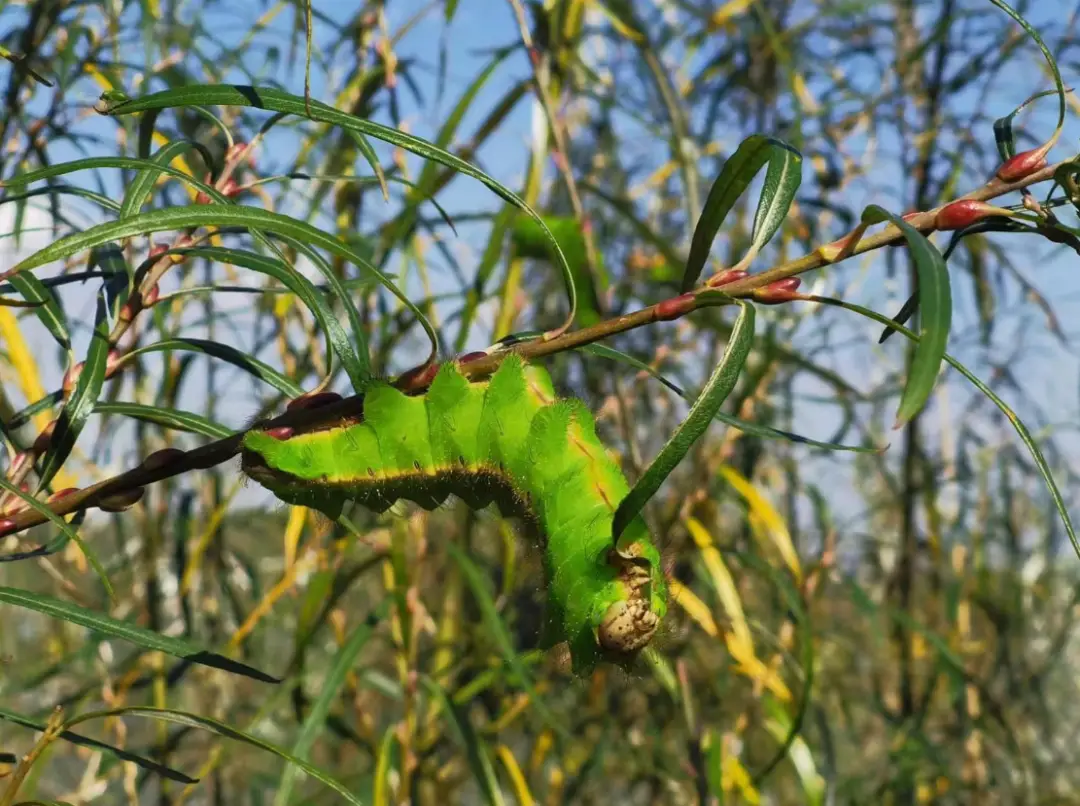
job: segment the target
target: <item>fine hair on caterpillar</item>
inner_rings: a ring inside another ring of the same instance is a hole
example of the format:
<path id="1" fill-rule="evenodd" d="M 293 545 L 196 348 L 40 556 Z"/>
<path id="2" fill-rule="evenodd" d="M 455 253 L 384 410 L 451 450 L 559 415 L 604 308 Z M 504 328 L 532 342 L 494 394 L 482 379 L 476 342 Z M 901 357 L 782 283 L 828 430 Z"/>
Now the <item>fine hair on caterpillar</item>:
<path id="1" fill-rule="evenodd" d="M 601 660 L 628 667 L 653 637 L 667 611 L 667 589 L 658 551 L 641 516 L 634 518 L 624 531 L 624 550 L 616 553 L 612 530 L 614 512 L 630 490 L 620 467 L 597 437 L 592 414 L 579 399 L 558 399 L 546 371 L 510 354 L 488 379 L 469 381 L 453 361 L 440 366 L 424 394 L 407 394 L 385 382 L 375 382 L 363 390 L 362 417 L 301 433 L 289 428 L 252 429 L 244 437 L 241 456 L 242 471 L 287 503 L 310 507 L 336 520 L 349 500 L 375 512 L 386 512 L 397 500 L 410 500 L 428 511 L 441 506 L 452 494 L 477 511 L 494 504 L 504 516 L 524 521 L 527 532 L 541 536 L 547 596 L 542 644 L 568 643 L 574 671 L 585 672 Z"/>

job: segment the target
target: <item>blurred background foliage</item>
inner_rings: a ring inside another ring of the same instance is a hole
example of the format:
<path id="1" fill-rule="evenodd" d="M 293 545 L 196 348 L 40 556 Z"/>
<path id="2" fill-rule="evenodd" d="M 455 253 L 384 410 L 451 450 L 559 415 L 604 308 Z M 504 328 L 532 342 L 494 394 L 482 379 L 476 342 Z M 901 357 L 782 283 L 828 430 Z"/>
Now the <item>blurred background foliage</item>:
<path id="1" fill-rule="evenodd" d="M 903 432 L 889 432 L 905 368 L 902 338 L 877 345 L 882 326 L 841 310 L 800 303 L 762 309 L 752 358 L 725 412 L 835 446 L 885 447 L 885 453 L 843 451 L 715 426 L 646 510 L 674 579 L 674 603 L 654 658 L 631 675 L 605 670 L 573 680 L 555 656 L 534 655 L 543 582 L 537 553 L 489 511 L 354 513 L 359 538 L 243 484 L 235 461 L 155 485 L 126 513 L 90 512 L 73 523 L 112 583 L 111 600 L 76 543 L 48 556 L 0 565 L 0 582 L 193 642 L 285 679 L 277 686 L 177 659 L 55 617 L 0 604 L 0 744 L 10 772 L 39 736 L 24 724 L 107 709 L 153 706 L 210 718 L 308 760 L 366 803 L 1060 804 L 1077 802 L 1076 566 L 1053 502 L 1006 416 L 951 371 L 925 413 Z M 748 134 L 780 136 L 803 152 L 803 184 L 786 224 L 754 268 L 795 258 L 848 232 L 867 202 L 898 212 L 928 209 L 979 186 L 999 165 L 992 122 L 1053 83 L 1038 50 L 1015 23 L 983 0 L 551 0 L 521 4 L 499 0 L 316 0 L 311 7 L 311 97 L 349 114 L 411 132 L 479 167 L 547 215 L 571 262 L 584 325 L 674 296 L 704 197 L 725 159 Z M 255 144 L 217 189 L 241 204 L 281 212 L 337 235 L 396 282 L 437 329 L 444 355 L 484 347 L 513 332 L 557 327 L 566 315 L 563 281 L 539 243 L 537 227 L 473 179 L 384 143 L 370 141 L 389 183 L 386 202 L 359 142 L 336 126 L 288 116 L 233 105 L 163 111 L 147 151 L 135 116 L 101 116 L 93 107 L 104 90 L 140 94 L 225 81 L 304 93 L 307 17 L 303 3 L 265 0 L 8 0 L 0 4 L 0 71 L 3 269 L 56 239 L 117 217 L 141 165 L 97 165 L 26 187 L 11 180 L 46 167 L 94 157 L 149 157 L 202 181 L 238 142 Z M 282 408 L 295 391 L 315 388 L 331 363 L 312 311 L 270 277 L 202 254 L 163 270 L 156 302 L 125 326 L 110 283 L 174 238 L 158 233 L 57 262 L 33 273 L 56 295 L 52 322 L 37 309 L 0 307 L 0 405 L 9 480 L 29 478 L 19 459 L 59 411 L 65 374 L 92 354 L 100 304 L 116 339 L 84 430 L 48 487 L 53 491 L 103 480 L 164 447 L 192 448 Z M 1042 447 L 1068 501 L 1076 491 L 1076 285 L 1068 246 L 991 234 L 970 236 L 949 260 L 957 308 L 949 349 L 1017 410 Z M 111 749 L 52 741 L 0 801 L 261 805 L 343 803 L 340 795 L 255 745 L 190 724 L 115 715 L 83 723 L 77 732 L 201 779 L 189 785 L 119 759 Z M 686 414 L 680 398 L 626 362 L 580 351 L 545 359 L 560 391 L 584 398 L 633 479 Z M 424 361 L 428 343 L 414 312 L 352 264 L 283 245 L 303 274 L 325 291 L 336 314 L 351 299 L 376 373 L 394 374 Z M 733 325 L 725 308 L 620 335 L 609 343 L 688 389 L 697 389 L 719 359 Z M 806 275 L 804 285 L 893 315 L 911 290 L 907 251 L 890 247 Z M 1076 8 L 1041 0 L 1017 4 L 1049 43 L 1069 84 L 1077 62 Z M 713 270 L 736 263 L 750 244 L 752 193 L 727 220 L 711 256 Z M 142 210 L 207 202 L 190 183 L 157 174 Z M 1040 144 L 1053 129 L 1052 97 L 1017 117 L 1018 150 Z M 541 707 L 503 660 L 505 640 L 526 659 Z M 5 541 L 8 553 L 55 540 L 51 524 Z M 203 245 L 258 250 L 251 234 L 224 232 Z M 446 545 L 462 547 L 489 585 L 473 586 Z M 335 358 L 330 387 L 348 394 L 349 380 Z"/>

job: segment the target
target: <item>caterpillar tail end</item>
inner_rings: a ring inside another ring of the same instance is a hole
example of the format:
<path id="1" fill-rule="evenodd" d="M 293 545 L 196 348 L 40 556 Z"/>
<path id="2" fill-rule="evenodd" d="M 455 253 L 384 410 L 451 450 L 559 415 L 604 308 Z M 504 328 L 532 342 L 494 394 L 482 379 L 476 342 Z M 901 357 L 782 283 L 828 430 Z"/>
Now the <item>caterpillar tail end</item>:
<path id="1" fill-rule="evenodd" d="M 597 637 L 600 645 L 604 650 L 617 656 L 634 656 L 648 644 L 659 627 L 660 619 L 644 599 L 616 602 L 607 609 L 597 630 Z"/>

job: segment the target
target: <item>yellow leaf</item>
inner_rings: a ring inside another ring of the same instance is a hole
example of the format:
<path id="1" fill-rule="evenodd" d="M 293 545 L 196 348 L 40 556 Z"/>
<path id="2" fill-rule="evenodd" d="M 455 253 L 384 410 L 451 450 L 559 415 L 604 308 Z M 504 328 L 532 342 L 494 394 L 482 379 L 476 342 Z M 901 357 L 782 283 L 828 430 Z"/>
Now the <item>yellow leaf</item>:
<path id="1" fill-rule="evenodd" d="M 707 605 L 690 590 L 676 580 L 669 581 L 670 595 L 673 601 L 679 605 L 710 637 L 719 637 L 720 634 L 714 619 Z"/>
<path id="2" fill-rule="evenodd" d="M 746 645 L 752 648 L 752 639 L 741 603 L 741 598 L 729 571 L 720 554 L 713 544 L 712 537 L 700 522 L 693 518 L 687 518 L 686 525 L 700 551 L 711 581 L 731 622 L 735 635 Z"/>
<path id="3" fill-rule="evenodd" d="M 728 754 L 724 756 L 721 774 L 721 784 L 724 791 L 728 792 L 737 788 L 742 796 L 748 803 L 755 804 L 760 803 L 760 796 L 753 785 L 752 780 L 748 772 L 737 756 Z"/>
<path id="4" fill-rule="evenodd" d="M 729 2 L 722 6 L 711 15 L 708 26 L 710 31 L 714 31 L 735 17 L 744 13 L 750 8 L 755 0 L 729 0 Z"/>
<path id="5" fill-rule="evenodd" d="M 520 806 L 531 806 L 535 803 L 523 774 L 513 754 L 505 744 L 499 744 L 496 751 L 506 770 L 514 789 L 516 798 Z"/>
<path id="6" fill-rule="evenodd" d="M 17 319 L 11 309 L 5 306 L 0 306 L 0 343 L 4 344 L 8 360 L 16 375 L 19 388 L 28 404 L 36 402 L 46 396 L 46 392 L 41 382 L 36 361 L 23 336 Z M 53 484 L 54 490 L 75 486 L 75 477 L 62 469 L 54 477 Z M 32 421 L 40 433 L 52 420 L 51 410 L 45 409 L 35 414 Z"/>
<path id="7" fill-rule="evenodd" d="M 756 655 L 750 630 L 736 585 L 720 553 L 713 544 L 712 537 L 702 524 L 694 518 L 686 518 L 686 525 L 700 552 L 714 588 L 732 625 L 732 631 L 724 636 L 728 650 L 736 664 L 736 671 L 758 682 L 783 701 L 790 701 L 791 694 L 776 672 L 764 664 Z M 707 611 L 704 604 L 699 602 L 701 607 Z"/>
<path id="8" fill-rule="evenodd" d="M 757 525 L 764 530 L 797 580 L 801 582 L 802 574 L 800 561 L 783 518 L 753 484 L 731 467 L 725 465 L 720 468 L 720 474 L 745 500 L 749 508 L 751 525 Z"/>
<path id="9" fill-rule="evenodd" d="M 284 534 L 284 555 L 286 568 L 290 567 L 295 563 L 298 544 L 307 518 L 307 508 L 299 506 L 291 506 L 289 515 Z"/>

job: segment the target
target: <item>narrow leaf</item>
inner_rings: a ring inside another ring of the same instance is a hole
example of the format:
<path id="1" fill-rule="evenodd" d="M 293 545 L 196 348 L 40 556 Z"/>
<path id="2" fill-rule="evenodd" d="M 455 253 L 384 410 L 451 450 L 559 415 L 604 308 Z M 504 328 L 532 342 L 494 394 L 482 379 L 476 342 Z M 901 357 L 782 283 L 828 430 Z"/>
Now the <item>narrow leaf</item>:
<path id="1" fill-rule="evenodd" d="M 363 806 L 363 803 L 342 784 L 315 766 L 262 739 L 213 719 L 177 710 L 158 708 L 133 706 L 83 714 L 69 721 L 70 726 L 93 719 L 113 717 L 136 716 L 158 720 L 206 730 L 223 737 L 242 742 L 271 753 L 299 767 L 306 773 L 335 791 L 347 801 L 355 806 Z"/>
<path id="2" fill-rule="evenodd" d="M 944 357 L 951 326 L 952 302 L 950 279 L 946 263 L 940 252 L 917 230 L 901 218 L 874 204 L 864 210 L 862 218 L 864 223 L 873 224 L 889 221 L 900 229 L 906 240 L 915 264 L 918 289 L 918 308 L 920 312 L 920 338 L 914 353 L 893 428 L 900 428 L 922 410 L 934 388 Z"/>
<path id="3" fill-rule="evenodd" d="M 69 731 L 63 731 L 58 737 L 72 744 L 104 751 L 163 777 L 188 785 L 198 783 L 197 779 L 147 758 L 143 757 L 92 738 Z M 45 732 L 47 725 L 0 706 L 0 718 L 37 732 Z"/>
<path id="4" fill-rule="evenodd" d="M 226 438 L 235 434 L 233 430 L 195 413 L 164 407 L 121 401 L 102 401 L 95 404 L 94 411 L 99 414 L 115 414 L 155 424 L 170 429 L 194 433 L 216 439 Z"/>
<path id="5" fill-rule="evenodd" d="M 682 282 L 682 292 L 688 291 L 695 285 L 703 270 L 715 238 L 726 217 L 762 167 L 776 155 L 780 157 L 795 150 L 781 141 L 761 135 L 751 135 L 742 142 L 735 152 L 725 163 L 710 191 L 694 232 Z M 784 188 L 791 180 L 790 170 L 782 167 L 774 170 L 774 178 L 778 183 L 773 198 L 776 204 L 760 205 L 754 227 L 765 234 L 774 224 L 778 227 L 776 212 L 780 207 L 786 192 Z M 779 182 L 779 177 L 788 175 L 783 184 Z M 797 163 L 801 166 L 801 155 Z M 768 233 L 770 238 L 774 231 Z"/>
<path id="6" fill-rule="evenodd" d="M 622 551 L 625 547 L 619 542 L 625 529 L 640 513 L 668 476 L 682 460 L 696 441 L 706 430 L 721 406 L 735 386 L 751 349 L 755 326 L 755 311 L 753 305 L 739 299 L 740 310 L 723 357 L 683 421 L 616 510 L 612 527 L 616 549 Z"/>
<path id="7" fill-rule="evenodd" d="M 36 611 L 134 644 L 148 650 L 157 651 L 198 664 L 266 682 L 277 683 L 282 681 L 255 668 L 216 653 L 211 652 L 179 638 L 169 637 L 130 622 L 118 620 L 106 615 L 88 610 L 78 605 L 43 594 L 7 587 L 0 587 L 0 602 Z"/>

